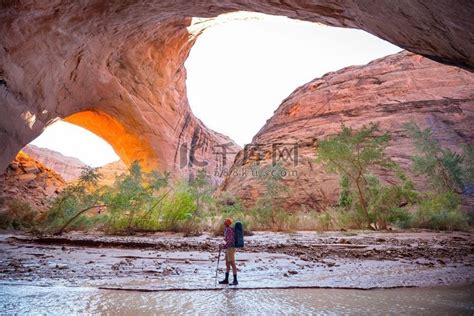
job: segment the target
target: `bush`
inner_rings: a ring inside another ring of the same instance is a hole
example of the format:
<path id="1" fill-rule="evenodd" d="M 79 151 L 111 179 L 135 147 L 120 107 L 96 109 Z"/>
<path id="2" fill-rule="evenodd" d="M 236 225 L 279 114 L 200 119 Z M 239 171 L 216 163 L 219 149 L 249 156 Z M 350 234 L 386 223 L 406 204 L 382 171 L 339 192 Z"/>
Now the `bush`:
<path id="1" fill-rule="evenodd" d="M 458 230 L 467 229 L 469 219 L 466 213 L 461 210 L 459 197 L 454 192 L 447 192 L 443 194 L 434 194 L 422 201 L 421 202 L 414 216 L 414 226 L 439 230 Z"/>
<path id="2" fill-rule="evenodd" d="M 405 226 L 407 226 L 410 220 L 409 212 L 400 206 L 416 203 L 419 198 L 418 194 L 414 189 L 413 183 L 407 179 L 403 173 L 398 169 L 396 172 L 400 180 L 401 184 L 387 185 L 382 185 L 376 176 L 367 176 L 368 186 L 369 214 L 374 224 L 377 229 L 387 229 L 389 224 L 395 224 Z"/>
<path id="3" fill-rule="evenodd" d="M 219 212 L 211 219 L 213 220 L 212 231 L 215 235 L 221 235 L 224 227 L 223 223 L 224 219 L 228 217 L 233 219 L 234 222 L 239 221 L 243 224 L 244 232 L 246 234 L 252 234 L 252 230 L 256 230 L 256 222 L 254 218 L 254 214 L 249 210 L 242 205 L 240 200 L 226 192 L 217 202 L 217 207 L 219 208 Z"/>
<path id="4" fill-rule="evenodd" d="M 22 201 L 15 199 L 8 201 L 2 201 L 7 210 L 0 213 L 0 227 L 7 229 L 29 229 L 35 227 L 35 218 L 37 213 L 31 206 L 28 202 Z"/>
<path id="5" fill-rule="evenodd" d="M 199 230 L 200 218 L 196 214 L 196 202 L 193 198 L 193 195 L 189 192 L 185 190 L 181 190 L 176 192 L 173 196 L 169 198 L 164 202 L 161 214 L 160 215 L 160 230 L 171 231 L 183 231 L 189 232 L 189 229 L 194 225 Z"/>
<path id="6" fill-rule="evenodd" d="M 353 229 L 363 229 L 367 228 L 367 220 L 365 212 L 360 207 L 356 207 L 349 210 L 339 210 L 339 213 L 335 216 L 336 222 L 340 228 L 344 230 Z"/>
<path id="7" fill-rule="evenodd" d="M 427 176 L 432 189 L 438 193 L 442 193 L 447 191 L 458 192 L 462 192 L 465 187 L 473 184 L 474 156 L 474 145 L 464 145 L 462 155 L 447 148 L 443 148 L 432 135 L 432 131 L 428 128 L 423 130 L 418 127 L 414 122 L 404 123 L 405 132 L 411 137 L 416 148 L 419 154 L 413 157 L 413 169 L 415 173 Z"/>
<path id="8" fill-rule="evenodd" d="M 66 224 L 71 228 L 88 226 L 87 229 L 94 225 L 85 225 L 85 223 L 90 223 L 94 221 L 85 218 L 85 211 L 93 210 L 94 206 L 98 205 L 100 198 L 98 187 L 98 181 L 101 177 L 96 168 L 84 167 L 77 182 L 69 185 L 54 199 L 50 202 L 50 206 L 44 220 L 40 223 L 40 228 L 47 231 L 62 231 Z M 81 225 L 75 226 L 78 220 Z"/>
<path id="9" fill-rule="evenodd" d="M 327 171 L 340 175 L 340 187 L 339 206 L 345 209 L 347 213 L 341 215 L 345 217 L 353 217 L 358 221 L 354 222 L 359 226 L 360 215 L 365 216 L 365 227 L 372 229 L 386 228 L 388 223 L 388 216 L 393 208 L 398 207 L 405 200 L 410 200 L 409 196 L 413 188 L 401 172 L 399 167 L 385 155 L 385 150 L 389 143 L 390 137 L 388 133 L 381 134 L 377 124 L 371 124 L 356 131 L 342 124 L 340 132 L 320 141 L 317 152 L 317 161 L 323 163 Z M 387 169 L 393 171 L 402 181 L 401 185 L 382 186 L 376 176 L 370 174 L 371 170 Z"/>
<path id="10" fill-rule="evenodd" d="M 411 227 L 413 222 L 413 215 L 405 208 L 393 208 L 388 215 L 388 222 L 389 222 L 400 228 L 405 229 Z"/>

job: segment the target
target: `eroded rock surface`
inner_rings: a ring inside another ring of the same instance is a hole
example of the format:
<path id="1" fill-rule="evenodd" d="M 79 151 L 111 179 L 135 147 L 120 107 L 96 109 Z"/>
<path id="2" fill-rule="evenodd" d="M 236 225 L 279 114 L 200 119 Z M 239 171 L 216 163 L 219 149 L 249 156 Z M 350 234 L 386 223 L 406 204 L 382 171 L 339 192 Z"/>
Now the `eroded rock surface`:
<path id="1" fill-rule="evenodd" d="M 16 202 L 25 202 L 29 204 L 32 209 L 33 213 L 46 211 L 50 199 L 55 197 L 64 188 L 66 184 L 60 175 L 22 152 L 20 152 L 14 160 L 9 165 L 6 171 L 0 177 L 0 212 L 7 212 L 11 211 L 16 213 L 26 211 L 23 209 L 15 209 L 18 207 L 25 208 Z"/>
<path id="2" fill-rule="evenodd" d="M 70 181 L 75 180 L 80 176 L 82 168 L 88 166 L 83 162 L 76 158 L 66 156 L 58 152 L 45 148 L 38 147 L 30 144 L 21 149 L 29 156 L 34 159 L 40 162 L 57 173 L 66 181 Z"/>
<path id="3" fill-rule="evenodd" d="M 91 1 L 60 2 L 5 1 L 0 4 L 0 109 L 0 169 L 4 170 L 20 149 L 41 133 L 46 126 L 58 118 L 65 118 L 96 133 L 110 143 L 125 163 L 140 159 L 146 167 L 186 174 L 202 166 L 211 170 L 231 165 L 233 156 L 224 161 L 216 152 L 215 147 L 228 142 L 233 149 L 239 149 L 230 139 L 209 129 L 191 113 L 186 95 L 184 62 L 196 38 L 205 27 L 205 23 L 192 25 L 192 17 L 213 18 L 221 14 L 240 10 L 260 12 L 344 27 L 360 28 L 400 46 L 436 60 L 472 70 L 474 66 L 473 25 L 472 13 L 474 4 L 468 1 L 349 1 L 202 1 L 176 0 L 133 2 L 108 2 L 95 0 Z"/>
<path id="4" fill-rule="evenodd" d="M 248 205 L 252 205 L 264 192 L 264 185 L 250 170 L 250 166 L 258 161 L 262 167 L 272 163 L 272 152 L 277 156 L 276 160 L 282 163 L 287 172 L 284 178 L 289 190 L 280 203 L 286 208 L 296 210 L 322 209 L 333 203 L 338 195 L 338 177 L 329 174 L 315 161 L 318 141 L 339 131 L 341 122 L 356 129 L 373 122 L 379 124 L 381 130 L 390 131 L 392 138 L 386 154 L 399 164 L 408 173 L 415 147 L 402 130 L 403 122 L 414 121 L 422 128 L 431 128 L 437 140 L 443 145 L 456 150 L 465 143 L 474 143 L 474 130 L 471 125 L 474 118 L 474 74 L 458 68 L 437 63 L 421 56 L 406 52 L 396 54 L 373 61 L 366 65 L 348 67 L 335 72 L 329 73 L 298 88 L 278 107 L 273 116 L 257 134 L 247 149 L 240 151 L 221 189 L 238 195 Z M 396 181 L 391 174 L 381 170 L 380 174 L 386 182 Z M 425 183 L 421 177 L 413 177 L 418 188 L 423 188 Z M 296 151 L 298 160 L 293 159 Z M 277 159 L 281 153 L 285 157 Z"/>
<path id="5" fill-rule="evenodd" d="M 57 173 L 67 182 L 69 182 L 77 180 L 81 174 L 82 168 L 87 167 L 87 164 L 76 158 L 66 156 L 58 152 L 45 148 L 38 147 L 30 144 L 21 149 L 32 158 L 40 162 Z M 103 176 L 98 183 L 110 186 L 115 181 L 115 177 L 123 173 L 127 172 L 128 168 L 121 160 L 109 163 L 98 168 L 98 172 Z"/>

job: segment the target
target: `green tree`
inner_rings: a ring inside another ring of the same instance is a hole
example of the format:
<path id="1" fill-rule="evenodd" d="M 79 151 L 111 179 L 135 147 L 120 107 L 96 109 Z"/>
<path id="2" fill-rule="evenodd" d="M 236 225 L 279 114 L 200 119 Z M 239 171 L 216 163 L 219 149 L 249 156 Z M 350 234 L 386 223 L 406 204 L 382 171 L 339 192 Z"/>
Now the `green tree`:
<path id="1" fill-rule="evenodd" d="M 365 215 L 368 227 L 371 228 L 372 220 L 369 210 L 369 206 L 367 198 L 367 175 L 370 169 L 376 167 L 389 168 L 393 167 L 393 162 L 385 156 L 384 151 L 388 144 L 390 137 L 388 133 L 377 135 L 379 131 L 378 124 L 371 124 L 368 126 L 363 126 L 361 130 L 356 131 L 342 124 L 340 132 L 320 142 L 318 148 L 318 156 L 317 161 L 323 163 L 329 172 L 333 172 L 339 174 L 342 178 L 343 183 L 346 187 L 353 186 L 357 189 L 356 194 L 359 206 Z M 342 192 L 347 195 L 347 190 Z"/>
<path id="2" fill-rule="evenodd" d="M 419 154 L 412 156 L 413 163 L 412 167 L 415 174 L 425 176 L 429 183 L 431 191 L 425 193 L 418 206 L 414 219 L 417 226 L 438 229 L 463 229 L 467 227 L 468 217 L 466 213 L 461 210 L 461 193 L 471 190 L 474 182 L 474 145 L 463 145 L 463 153 L 458 153 L 447 148 L 443 148 L 435 138 L 430 128 L 420 129 L 415 122 L 409 122 L 404 124 L 405 130 L 412 140 Z"/>
<path id="3" fill-rule="evenodd" d="M 214 202 L 213 195 L 215 188 L 210 181 L 209 175 L 207 173 L 205 169 L 201 169 L 197 171 L 197 175 L 189 180 L 189 191 L 193 196 L 195 200 L 196 207 L 196 211 L 199 213 L 203 211 L 202 208 L 209 208 Z"/>
<path id="4" fill-rule="evenodd" d="M 434 137 L 430 128 L 422 130 L 414 122 L 404 123 L 404 127 L 407 133 L 413 140 L 415 146 L 419 153 L 413 157 L 413 168 L 416 174 L 427 176 L 432 189 L 438 193 L 442 193 L 449 191 L 461 193 L 468 182 L 473 181 L 471 180 L 473 170 L 472 159 L 474 161 L 473 146 L 465 146 L 464 154 L 460 154 L 446 148 L 441 147 Z"/>
<path id="5" fill-rule="evenodd" d="M 377 177 L 373 175 L 367 175 L 367 185 L 368 209 L 376 229 L 386 229 L 389 223 L 395 223 L 403 227 L 410 225 L 411 218 L 411 214 L 401 207 L 410 203 L 414 203 L 418 201 L 418 193 L 415 191 L 413 183 L 406 177 L 399 167 L 395 165 L 394 168 L 395 175 L 398 177 L 400 184 L 386 185 L 382 185 Z"/>
<path id="6" fill-rule="evenodd" d="M 46 226 L 46 229 L 54 229 L 59 226 L 61 226 L 56 233 L 61 234 L 68 225 L 69 225 L 81 215 L 92 209 L 104 206 L 100 201 L 101 197 L 98 188 L 98 182 L 102 176 L 100 174 L 97 169 L 88 166 L 82 168 L 78 181 L 69 185 L 54 199 L 51 202 L 45 222 L 42 224 Z"/>
<path id="7" fill-rule="evenodd" d="M 279 162 L 275 164 L 267 165 L 263 167 L 257 164 L 253 164 L 251 167 L 251 172 L 265 188 L 264 193 L 256 202 L 255 216 L 260 222 L 265 223 L 269 217 L 271 224 L 273 230 L 279 225 L 283 225 L 289 218 L 289 214 L 280 208 L 279 205 L 283 196 L 289 189 L 283 180 L 285 174 L 286 174 L 285 170 Z"/>
<path id="8" fill-rule="evenodd" d="M 338 204 L 342 207 L 349 210 L 353 203 L 353 194 L 350 187 L 350 180 L 348 176 L 344 174 L 342 176 L 341 174 L 340 185 L 340 189 L 341 189 L 339 197 Z"/>
<path id="9" fill-rule="evenodd" d="M 128 173 L 122 175 L 117 178 L 113 186 L 104 189 L 102 199 L 107 207 L 111 215 L 109 225 L 110 228 L 118 224 L 118 227 L 122 228 L 121 222 L 126 230 L 132 230 L 134 224 L 134 220 L 140 212 L 141 217 L 147 216 L 158 204 L 162 199 L 154 193 L 168 185 L 168 174 L 162 175 L 156 172 L 144 173 L 136 160 L 130 167 Z M 124 224 L 122 219 L 126 219 Z"/>
<path id="10" fill-rule="evenodd" d="M 136 221 L 139 214 L 141 219 L 150 214 L 157 205 L 164 199 L 158 192 L 163 188 L 167 186 L 169 174 L 162 175 L 157 172 L 144 173 L 137 161 L 130 166 L 128 172 L 117 177 L 115 183 L 111 186 L 99 186 L 100 175 L 95 168 L 84 168 L 77 182 L 69 186 L 53 201 L 49 210 L 47 222 L 50 230 L 60 226 L 55 234 L 60 234 L 69 226 L 78 220 L 85 213 L 96 208 L 107 208 L 108 227 L 115 230 L 120 229 L 132 230 L 137 221 L 144 224 L 144 220 Z"/>
<path id="11" fill-rule="evenodd" d="M 93 189 L 97 187 L 100 180 L 103 176 L 98 172 L 98 168 L 94 168 L 89 166 L 86 166 L 81 168 L 81 173 L 78 179 L 78 186 L 84 188 Z"/>

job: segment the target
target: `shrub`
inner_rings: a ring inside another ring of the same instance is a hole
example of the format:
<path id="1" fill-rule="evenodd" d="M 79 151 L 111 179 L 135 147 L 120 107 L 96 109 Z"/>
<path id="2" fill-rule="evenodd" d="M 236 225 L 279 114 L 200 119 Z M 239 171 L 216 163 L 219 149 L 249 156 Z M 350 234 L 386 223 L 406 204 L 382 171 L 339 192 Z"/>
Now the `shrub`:
<path id="1" fill-rule="evenodd" d="M 442 194 L 432 194 L 421 202 L 414 216 L 415 226 L 420 227 L 441 230 L 445 230 L 466 229 L 468 225 L 468 215 L 460 209 L 460 199 L 454 192 L 446 192 Z"/>
<path id="2" fill-rule="evenodd" d="M 319 143 L 317 161 L 323 163 L 327 170 L 340 175 L 340 187 L 339 206 L 346 211 L 340 214 L 340 225 L 347 227 L 359 226 L 364 217 L 366 227 L 373 229 L 386 228 L 392 217 L 394 210 L 405 204 L 414 202 L 417 196 L 412 184 L 403 174 L 398 166 L 386 156 L 384 152 L 391 137 L 388 133 L 380 134 L 377 124 L 371 124 L 356 131 L 342 124 L 340 132 L 323 140 Z M 371 169 L 389 169 L 397 176 L 402 184 L 392 185 L 382 185 L 377 177 L 370 173 Z"/>
<path id="3" fill-rule="evenodd" d="M 413 157 L 413 169 L 416 174 L 426 176 L 431 187 L 431 191 L 426 194 L 420 203 L 414 217 L 413 222 L 415 226 L 443 230 L 466 229 L 471 222 L 467 214 L 461 210 L 461 197 L 460 193 L 468 193 L 474 182 L 474 145 L 464 145 L 462 154 L 457 153 L 440 145 L 433 136 L 430 129 L 421 129 L 413 122 L 408 122 L 404 126 L 407 133 L 412 139 L 419 154 Z"/>
<path id="4" fill-rule="evenodd" d="M 29 229 L 35 227 L 35 218 L 37 213 L 31 206 L 28 202 L 22 201 L 15 199 L 8 201 L 2 201 L 6 208 L 6 210 L 0 213 L 0 227 L 8 229 Z"/>
<path id="5" fill-rule="evenodd" d="M 199 227 L 200 220 L 198 216 L 196 216 L 196 202 L 194 199 L 192 194 L 186 190 L 180 190 L 175 193 L 164 202 L 162 209 L 159 215 L 160 221 L 160 230 L 171 231 L 179 231 L 185 228 L 189 228 L 192 223 L 197 227 Z"/>
<path id="6" fill-rule="evenodd" d="M 463 154 L 457 153 L 440 145 L 433 136 L 430 128 L 422 130 L 414 122 L 404 123 L 405 131 L 412 139 L 419 153 L 413 157 L 413 170 L 418 174 L 427 176 L 432 189 L 439 193 L 450 191 L 461 193 L 466 186 L 473 184 L 474 156 L 474 145 L 465 145 Z"/>
<path id="7" fill-rule="evenodd" d="M 84 167 L 77 182 L 69 185 L 54 199 L 50 202 L 50 206 L 44 220 L 43 221 L 40 226 L 43 230 L 52 231 L 56 231 L 65 229 L 64 225 L 68 225 L 73 224 L 72 226 L 74 229 L 74 223 L 70 219 L 79 219 L 84 223 L 87 219 L 82 218 L 84 212 L 94 208 L 100 199 L 100 195 L 98 191 L 98 181 L 101 176 L 97 171 L 97 169 L 89 167 Z"/>
<path id="8" fill-rule="evenodd" d="M 371 176 L 372 175 L 367 176 L 368 186 L 369 213 L 373 221 L 376 228 L 387 229 L 388 224 L 408 225 L 409 221 L 409 214 L 407 210 L 402 208 L 401 206 L 415 203 L 418 199 L 418 194 L 414 189 L 413 183 L 407 179 L 403 173 L 399 170 L 396 172 L 402 184 L 390 185 L 381 185 L 381 184 L 377 177 Z"/>
<path id="9" fill-rule="evenodd" d="M 388 222 L 392 223 L 398 227 L 403 229 L 408 228 L 412 226 L 413 218 L 413 216 L 411 212 L 405 208 L 394 208 L 390 210 L 390 214 L 388 214 Z"/>

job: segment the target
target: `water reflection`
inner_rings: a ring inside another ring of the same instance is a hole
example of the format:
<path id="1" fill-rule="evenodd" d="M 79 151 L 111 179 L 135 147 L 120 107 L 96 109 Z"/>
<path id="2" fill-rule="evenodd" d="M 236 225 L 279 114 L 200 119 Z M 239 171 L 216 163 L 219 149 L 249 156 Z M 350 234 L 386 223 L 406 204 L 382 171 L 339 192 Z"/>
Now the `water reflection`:
<path id="1" fill-rule="evenodd" d="M 312 314 L 316 313 L 359 314 L 387 313 L 400 314 L 428 314 L 434 312 L 438 314 L 474 314 L 474 285 L 462 287 L 442 287 L 436 288 L 375 290 L 367 291 L 357 290 L 317 289 L 231 290 L 184 292 L 131 292 L 72 287 L 41 287 L 25 285 L 0 285 L 0 313 L 41 314 L 59 314 L 100 313 L 130 315 L 153 314 L 195 314 L 212 315 L 235 314 Z"/>

